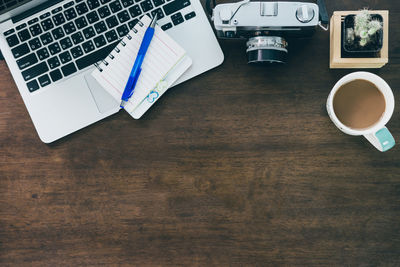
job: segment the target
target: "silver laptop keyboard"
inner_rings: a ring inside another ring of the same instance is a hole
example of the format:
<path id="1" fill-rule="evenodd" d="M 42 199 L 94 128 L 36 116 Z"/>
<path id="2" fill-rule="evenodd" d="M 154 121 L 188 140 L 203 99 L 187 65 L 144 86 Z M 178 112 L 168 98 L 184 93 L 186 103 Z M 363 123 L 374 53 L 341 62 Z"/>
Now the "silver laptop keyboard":
<path id="1" fill-rule="evenodd" d="M 118 43 L 121 38 L 125 36 L 141 17 L 147 14 L 152 18 L 156 13 L 158 18 L 170 17 L 161 27 L 165 31 L 196 16 L 195 11 L 185 8 L 191 5 L 190 0 L 77 0 L 68 2 L 54 9 L 50 12 L 44 13 L 3 33 L 12 51 L 14 57 L 30 92 L 33 92 L 52 83 L 56 82 L 105 58 Z"/>

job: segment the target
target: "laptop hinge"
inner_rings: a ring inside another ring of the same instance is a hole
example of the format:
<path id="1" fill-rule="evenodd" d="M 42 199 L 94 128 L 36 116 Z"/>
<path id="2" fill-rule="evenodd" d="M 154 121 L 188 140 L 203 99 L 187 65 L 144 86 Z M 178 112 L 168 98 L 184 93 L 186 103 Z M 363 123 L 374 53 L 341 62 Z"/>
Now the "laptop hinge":
<path id="1" fill-rule="evenodd" d="M 12 22 L 15 23 L 16 23 L 24 19 L 41 11 L 60 2 L 65 1 L 63 0 L 54 0 L 50 1 L 47 1 L 41 4 L 36 6 L 33 8 L 19 14 L 13 17 L 12 18 Z"/>

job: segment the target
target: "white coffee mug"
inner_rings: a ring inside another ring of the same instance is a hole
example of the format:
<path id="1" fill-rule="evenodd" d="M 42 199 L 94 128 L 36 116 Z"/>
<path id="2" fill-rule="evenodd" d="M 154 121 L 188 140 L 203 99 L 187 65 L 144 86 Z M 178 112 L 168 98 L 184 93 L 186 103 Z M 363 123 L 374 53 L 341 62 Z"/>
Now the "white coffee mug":
<path id="1" fill-rule="evenodd" d="M 393 93 L 390 87 L 383 79 L 376 75 L 368 72 L 354 72 L 343 77 L 337 82 L 331 91 L 327 101 L 327 110 L 330 117 L 334 124 L 343 132 L 350 135 L 359 136 L 363 135 L 366 139 L 380 151 L 384 152 L 392 148 L 395 144 L 395 140 L 389 131 L 385 126 L 392 116 L 394 109 L 394 98 Z M 355 129 L 345 126 L 336 116 L 333 106 L 333 99 L 338 89 L 343 85 L 352 81 L 361 79 L 372 83 L 380 90 L 384 97 L 386 104 L 385 110 L 380 120 L 373 125 L 365 129 Z"/>

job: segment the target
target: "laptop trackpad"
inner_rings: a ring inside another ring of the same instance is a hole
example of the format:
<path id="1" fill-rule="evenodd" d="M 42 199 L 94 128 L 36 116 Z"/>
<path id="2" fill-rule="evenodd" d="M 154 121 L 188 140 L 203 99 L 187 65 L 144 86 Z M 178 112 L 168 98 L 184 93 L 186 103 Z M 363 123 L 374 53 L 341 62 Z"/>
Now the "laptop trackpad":
<path id="1" fill-rule="evenodd" d="M 103 113 L 116 108 L 118 107 L 120 103 L 115 100 L 97 81 L 91 74 L 92 73 L 89 73 L 84 76 L 87 84 L 94 99 L 97 107 L 100 113 Z"/>

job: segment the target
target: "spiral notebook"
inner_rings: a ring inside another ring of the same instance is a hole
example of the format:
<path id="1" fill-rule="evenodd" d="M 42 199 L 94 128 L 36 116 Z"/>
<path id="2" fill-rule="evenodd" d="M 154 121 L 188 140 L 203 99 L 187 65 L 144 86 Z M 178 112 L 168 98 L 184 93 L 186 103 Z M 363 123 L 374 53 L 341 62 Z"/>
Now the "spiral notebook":
<path id="1" fill-rule="evenodd" d="M 156 26 L 154 36 L 146 54 L 141 73 L 132 96 L 126 105 L 125 109 L 134 119 L 139 119 L 192 64 L 191 60 L 187 55 L 184 49 L 170 37 L 158 26 Z M 151 21 L 148 16 L 144 16 L 120 42 L 106 59 L 96 64 L 97 69 L 93 71 L 92 76 L 103 86 L 106 91 L 116 99 L 119 103 L 133 65 L 142 40 L 145 32 Z"/>

